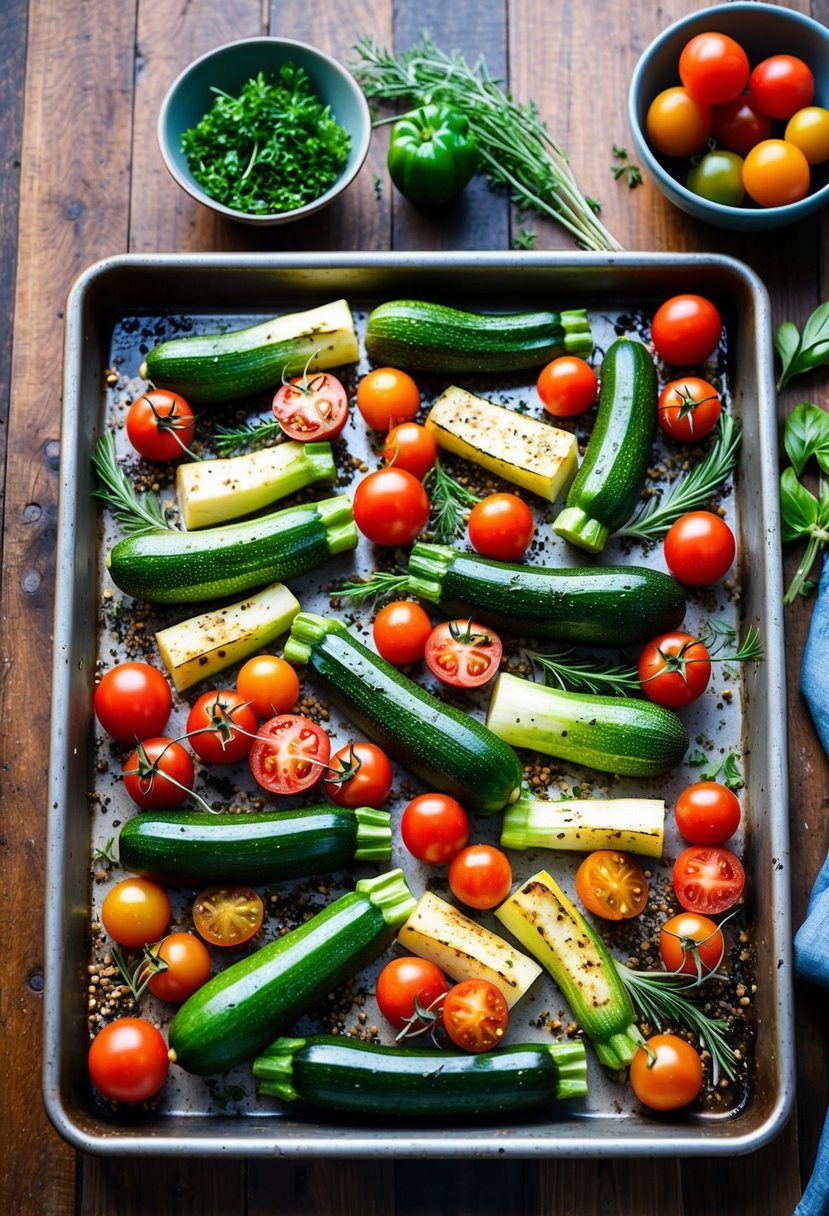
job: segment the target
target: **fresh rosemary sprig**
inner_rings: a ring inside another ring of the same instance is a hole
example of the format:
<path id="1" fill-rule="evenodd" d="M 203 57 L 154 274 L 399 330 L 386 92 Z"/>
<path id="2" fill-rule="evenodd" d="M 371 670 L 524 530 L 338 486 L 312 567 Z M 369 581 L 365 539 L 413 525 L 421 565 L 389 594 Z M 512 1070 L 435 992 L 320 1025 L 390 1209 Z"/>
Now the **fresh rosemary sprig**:
<path id="1" fill-rule="evenodd" d="M 250 448 L 257 444 L 280 442 L 285 437 L 283 429 L 276 418 L 260 420 L 254 423 L 246 423 L 237 428 L 217 426 L 214 441 L 214 446 L 219 456 L 228 456 L 240 450 Z"/>
<path id="2" fill-rule="evenodd" d="M 113 436 L 108 430 L 99 439 L 91 459 L 104 488 L 92 490 L 93 496 L 106 502 L 112 509 L 118 523 L 127 534 L 160 530 L 175 530 L 166 519 L 157 494 L 150 492 L 138 494 L 117 462 Z"/>
<path id="3" fill-rule="evenodd" d="M 408 574 L 403 571 L 395 572 L 375 571 L 367 580 L 356 582 L 346 582 L 332 591 L 332 598 L 346 598 L 357 604 L 380 599 L 388 595 L 401 593 L 408 590 Z"/>
<path id="4" fill-rule="evenodd" d="M 542 669 L 544 684 L 565 690 L 586 691 L 590 693 L 624 695 L 629 691 L 639 692 L 641 687 L 635 665 L 605 665 L 599 660 L 580 656 L 573 648 L 561 651 L 549 652 L 527 649 L 521 650 L 533 666 Z"/>
<path id="5" fill-rule="evenodd" d="M 687 512 L 702 508 L 733 472 L 736 462 L 736 454 L 742 437 L 740 429 L 730 415 L 722 414 L 718 425 L 715 441 L 702 461 L 697 464 L 675 482 L 664 494 L 656 495 L 647 502 L 638 513 L 617 535 L 647 541 L 662 537 L 674 522 Z"/>
<path id="6" fill-rule="evenodd" d="M 168 963 L 153 953 L 148 946 L 144 947 L 142 955 L 131 965 L 118 945 L 111 943 L 111 949 L 112 956 L 124 981 L 137 1005 L 153 976 L 168 969 Z"/>
<path id="7" fill-rule="evenodd" d="M 448 543 L 462 532 L 468 511 L 480 501 L 479 497 L 446 472 L 439 459 L 423 480 L 425 486 L 429 483 L 429 492 L 433 524 L 431 530 L 434 539 L 440 543 Z"/>

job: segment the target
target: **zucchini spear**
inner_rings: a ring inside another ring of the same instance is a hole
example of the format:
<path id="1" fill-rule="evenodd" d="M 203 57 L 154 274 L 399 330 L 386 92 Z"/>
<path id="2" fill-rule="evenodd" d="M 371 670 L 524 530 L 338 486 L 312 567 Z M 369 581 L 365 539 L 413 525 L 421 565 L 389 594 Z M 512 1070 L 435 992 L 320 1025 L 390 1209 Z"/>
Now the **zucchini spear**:
<path id="1" fill-rule="evenodd" d="M 504 811 L 500 842 L 502 847 L 517 850 L 540 848 L 586 852 L 610 848 L 657 858 L 663 853 L 665 805 L 664 800 L 652 798 L 606 798 L 551 800 L 537 800 L 523 795 Z"/>

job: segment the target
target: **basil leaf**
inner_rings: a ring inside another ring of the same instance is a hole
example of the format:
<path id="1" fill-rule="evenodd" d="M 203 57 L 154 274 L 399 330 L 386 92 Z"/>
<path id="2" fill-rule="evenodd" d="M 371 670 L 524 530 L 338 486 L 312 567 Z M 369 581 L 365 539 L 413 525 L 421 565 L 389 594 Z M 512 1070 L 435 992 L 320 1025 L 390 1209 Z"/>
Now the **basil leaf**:
<path id="1" fill-rule="evenodd" d="M 829 300 L 818 306 L 808 318 L 796 349 L 794 346 L 794 335 L 796 329 L 791 322 L 785 322 L 779 327 L 775 338 L 775 342 L 783 367 L 777 389 L 782 389 L 793 376 L 805 373 L 829 361 Z"/>
<path id="2" fill-rule="evenodd" d="M 775 346 L 781 361 L 782 369 L 778 388 L 782 388 L 787 381 L 790 374 L 789 370 L 790 366 L 800 350 L 801 341 L 798 329 L 791 321 L 785 321 L 778 328 L 775 335 Z"/>
<path id="3" fill-rule="evenodd" d="M 789 468 L 782 473 L 780 480 L 780 494 L 782 514 L 782 538 L 785 544 L 809 534 L 817 523 L 819 514 L 819 503 L 817 498 L 804 486 L 799 482 L 793 469 Z"/>
<path id="4" fill-rule="evenodd" d="M 829 300 L 818 306 L 810 316 L 804 326 L 801 343 L 804 352 L 810 349 L 823 348 L 823 354 L 829 352 Z"/>
<path id="5" fill-rule="evenodd" d="M 801 403 L 792 410 L 785 421 L 783 438 L 785 450 L 798 476 L 801 475 L 811 456 L 815 456 L 825 472 L 829 463 L 829 414 L 813 403 Z"/>

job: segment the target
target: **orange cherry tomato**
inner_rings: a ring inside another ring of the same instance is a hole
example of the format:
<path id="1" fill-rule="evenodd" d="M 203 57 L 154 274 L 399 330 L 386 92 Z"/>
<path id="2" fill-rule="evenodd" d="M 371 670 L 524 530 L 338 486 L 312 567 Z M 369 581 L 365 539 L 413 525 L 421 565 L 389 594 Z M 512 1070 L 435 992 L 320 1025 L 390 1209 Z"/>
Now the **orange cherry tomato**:
<path id="1" fill-rule="evenodd" d="M 587 856 L 581 863 L 577 871 L 575 882 L 577 894 L 582 903 L 590 912 L 604 919 L 618 921 L 638 916 L 645 908 L 648 898 L 648 886 L 646 877 L 639 862 L 628 854 L 615 850 L 597 850 Z"/>

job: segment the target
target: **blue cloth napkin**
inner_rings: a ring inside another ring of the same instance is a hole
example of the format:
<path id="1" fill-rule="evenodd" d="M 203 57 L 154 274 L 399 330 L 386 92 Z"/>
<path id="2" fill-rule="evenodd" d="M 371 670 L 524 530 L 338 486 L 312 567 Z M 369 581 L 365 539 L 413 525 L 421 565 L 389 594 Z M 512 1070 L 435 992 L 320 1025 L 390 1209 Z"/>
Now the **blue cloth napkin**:
<path id="1" fill-rule="evenodd" d="M 824 560 L 818 595 L 814 608 L 802 661 L 800 681 L 801 692 L 808 705 L 824 750 L 829 757 L 829 682 L 815 675 L 829 670 L 829 562 Z M 815 881 L 808 905 L 806 919 L 796 934 L 794 941 L 795 968 L 801 977 L 817 984 L 829 991 L 829 855 Z M 823 1129 L 812 1176 L 793 1216 L 829 1216 L 829 1113 Z"/>

